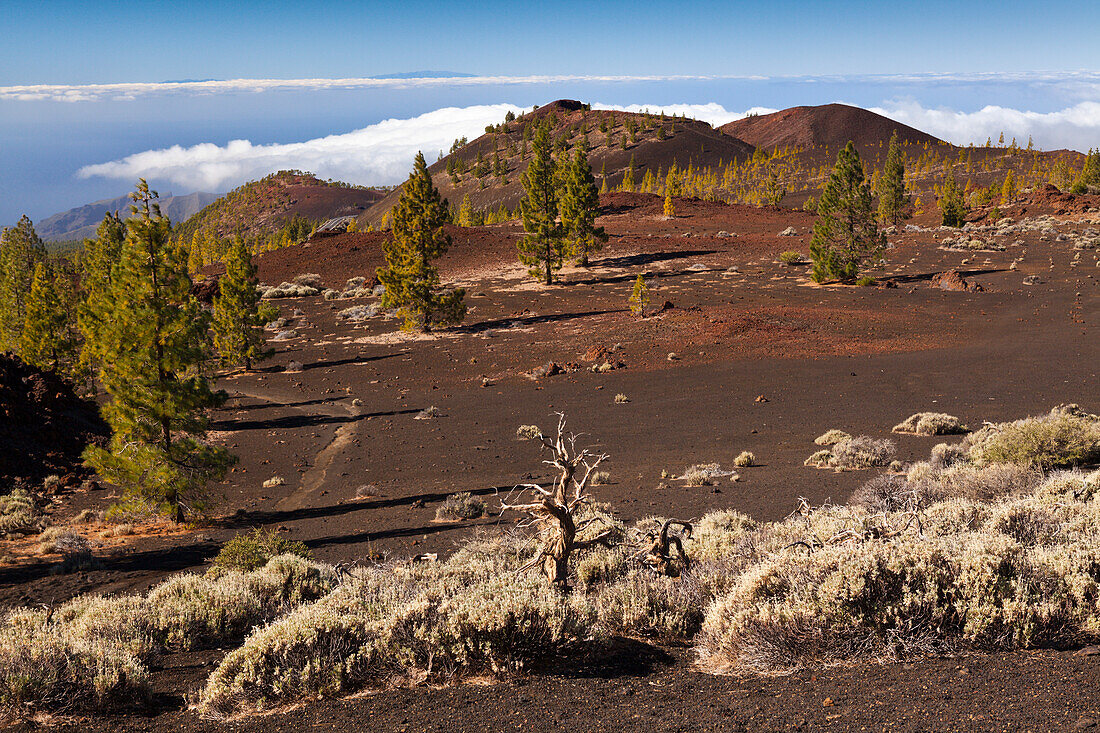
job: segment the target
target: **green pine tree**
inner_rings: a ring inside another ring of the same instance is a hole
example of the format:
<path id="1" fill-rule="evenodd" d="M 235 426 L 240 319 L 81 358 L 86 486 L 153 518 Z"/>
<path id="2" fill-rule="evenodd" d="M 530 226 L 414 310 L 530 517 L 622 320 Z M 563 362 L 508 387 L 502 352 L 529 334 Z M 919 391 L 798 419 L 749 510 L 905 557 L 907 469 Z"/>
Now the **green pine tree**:
<path id="1" fill-rule="evenodd" d="M 649 290 L 642 274 L 638 274 L 630 297 L 628 300 L 633 315 L 644 317 L 646 308 L 650 300 Z"/>
<path id="2" fill-rule="evenodd" d="M 76 348 L 68 297 L 71 291 L 63 277 L 45 262 L 38 262 L 35 267 L 32 283 L 26 301 L 25 321 L 20 341 L 20 356 L 23 361 L 34 366 L 59 372 L 62 366 L 72 364 Z"/>
<path id="3" fill-rule="evenodd" d="M 83 253 L 80 259 L 81 271 L 81 284 L 84 296 L 77 310 L 77 324 L 84 342 L 80 354 L 80 365 L 84 374 L 97 373 L 103 363 L 104 355 L 102 348 L 107 342 L 107 332 L 113 328 L 112 317 L 114 304 L 112 286 L 114 269 L 119 260 L 126 233 L 126 226 L 116 213 L 107 213 L 97 229 L 97 238 L 85 240 Z"/>
<path id="4" fill-rule="evenodd" d="M 1016 193 L 1016 184 L 1014 171 L 1009 169 L 1001 189 L 1001 204 L 1010 204 L 1014 200 Z"/>
<path id="5" fill-rule="evenodd" d="M 621 191 L 633 192 L 636 186 L 635 177 L 636 167 L 634 154 L 632 155 L 625 173 L 621 186 Z"/>
<path id="6" fill-rule="evenodd" d="M 1088 192 L 1090 188 L 1100 188 L 1100 149 L 1096 150 L 1090 149 L 1085 161 L 1083 168 L 1071 188 L 1071 192 L 1077 194 L 1083 194 Z"/>
<path id="7" fill-rule="evenodd" d="M 958 187 L 953 174 L 948 173 L 945 177 L 939 202 L 939 206 L 942 214 L 942 225 L 952 227 L 962 227 L 967 211 L 967 207 L 962 193 Z"/>
<path id="8" fill-rule="evenodd" d="M 552 285 L 554 272 L 561 268 L 567 252 L 562 228 L 558 221 L 558 196 L 556 184 L 555 163 L 551 156 L 551 141 L 548 127 L 544 123 L 536 130 L 532 144 L 532 158 L 522 178 L 526 196 L 521 203 L 521 207 L 524 229 L 527 234 L 518 244 L 520 262 L 528 266 L 532 277 L 544 279 L 545 284 Z"/>
<path id="9" fill-rule="evenodd" d="M 261 302 L 256 273 L 251 251 L 241 236 L 237 234 L 225 255 L 226 274 L 219 280 L 219 292 L 213 303 L 212 327 L 215 346 L 223 363 L 229 365 L 242 365 L 250 372 L 254 364 L 269 357 L 274 351 L 267 348 L 263 332 L 264 325 L 275 318 L 278 309 Z"/>
<path id="10" fill-rule="evenodd" d="M 4 228 L 0 238 L 0 350 L 18 350 L 26 313 L 26 299 L 31 287 L 36 265 L 46 260 L 46 250 L 30 219 L 24 214 L 14 228 Z"/>
<path id="11" fill-rule="evenodd" d="M 225 392 L 214 392 L 201 370 L 208 357 L 208 315 L 191 295 L 186 250 L 169 242 L 170 223 L 156 204 L 157 195 L 140 179 L 136 192 L 131 194 L 133 217 L 126 222 L 127 233 L 111 282 L 112 309 L 104 328 L 96 335 L 103 341 L 94 347 L 103 355 L 99 377 L 110 399 L 102 411 L 113 432 L 108 448 L 89 446 L 84 460 L 106 480 L 121 486 L 129 498 L 151 502 L 180 522 L 190 513 L 202 509 L 208 481 L 221 479 L 235 460 L 225 449 L 206 442 L 207 410 L 224 402 Z"/>
<path id="12" fill-rule="evenodd" d="M 602 227 L 594 226 L 599 208 L 599 194 L 587 155 L 587 145 L 582 142 L 576 148 L 573 159 L 567 170 L 564 189 L 560 204 L 561 220 L 572 256 L 577 258 L 578 266 L 587 267 L 589 263 L 589 255 L 598 251 L 607 240 L 608 236 Z"/>
<path id="13" fill-rule="evenodd" d="M 818 202 L 818 216 L 809 248 L 813 264 L 812 278 L 817 282 L 836 279 L 846 283 L 855 281 L 866 262 L 880 256 L 885 246 L 885 241 L 874 220 L 869 186 L 866 182 L 862 162 L 853 143 L 849 142 L 839 154 L 833 171 Z"/>
<path id="14" fill-rule="evenodd" d="M 451 236 L 443 230 L 449 216 L 448 204 L 434 185 L 423 155 L 418 153 L 415 159 L 414 169 L 404 185 L 398 203 L 392 210 L 393 217 L 392 238 L 382 244 L 388 267 L 378 269 L 378 276 L 385 289 L 383 307 L 401 309 L 406 318 L 406 326 L 428 332 L 434 324 L 450 325 L 460 323 L 465 316 L 464 289 L 441 290 L 438 270 L 434 263 L 451 245 Z"/>
<path id="15" fill-rule="evenodd" d="M 905 184 L 904 155 L 895 130 L 891 137 L 883 174 L 878 183 L 878 192 L 879 199 L 878 216 L 881 223 L 895 226 L 912 215 L 912 205 Z"/>
<path id="16" fill-rule="evenodd" d="M 463 197 L 457 216 L 457 225 L 463 227 L 469 227 L 473 225 L 473 217 L 471 201 L 468 192 Z"/>

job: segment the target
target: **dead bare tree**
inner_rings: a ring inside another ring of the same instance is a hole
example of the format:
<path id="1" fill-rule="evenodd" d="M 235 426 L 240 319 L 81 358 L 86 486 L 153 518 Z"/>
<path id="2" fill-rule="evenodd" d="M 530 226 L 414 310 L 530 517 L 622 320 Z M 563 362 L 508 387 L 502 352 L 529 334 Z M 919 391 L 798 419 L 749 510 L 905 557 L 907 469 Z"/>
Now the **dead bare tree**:
<path id="1" fill-rule="evenodd" d="M 693 528 L 691 522 L 675 519 L 667 519 L 659 530 L 646 533 L 643 537 L 643 548 L 632 557 L 644 566 L 649 568 L 659 575 L 678 577 L 680 573 L 690 568 L 690 560 L 683 548 L 682 539 L 690 539 Z M 674 526 L 680 526 L 682 535 L 670 534 L 670 528 Z M 678 559 L 672 556 L 672 548 L 675 548 Z"/>
<path id="2" fill-rule="evenodd" d="M 607 532 L 583 542 L 576 541 L 577 534 L 598 519 L 590 519 L 577 525 L 576 514 L 578 509 L 589 502 L 588 487 L 597 466 L 609 456 L 605 454 L 595 455 L 586 448 L 578 450 L 576 446 L 577 435 L 565 432 L 566 418 L 560 412 L 556 435 L 552 438 L 542 434 L 538 437 L 544 448 L 551 453 L 551 458 L 543 462 L 558 469 L 559 475 L 550 489 L 534 484 L 523 484 L 515 487 L 514 492 L 518 492 L 529 500 L 511 503 L 506 498 L 501 501 L 501 509 L 526 512 L 528 517 L 520 523 L 520 527 L 538 527 L 541 537 L 540 549 L 531 560 L 520 568 L 520 573 L 541 564 L 543 574 L 552 585 L 565 586 L 567 582 L 569 557 L 574 550 L 597 543 L 606 536 Z"/>

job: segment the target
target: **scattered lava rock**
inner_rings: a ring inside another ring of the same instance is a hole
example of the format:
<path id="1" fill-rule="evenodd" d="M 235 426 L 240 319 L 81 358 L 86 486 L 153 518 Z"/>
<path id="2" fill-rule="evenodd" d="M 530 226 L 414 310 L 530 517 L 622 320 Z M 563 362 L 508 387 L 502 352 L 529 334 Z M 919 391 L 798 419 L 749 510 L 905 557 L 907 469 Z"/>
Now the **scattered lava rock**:
<path id="1" fill-rule="evenodd" d="M 551 361 L 537 367 L 526 373 L 528 377 L 535 380 L 563 373 L 564 370 L 555 362 Z"/>
<path id="2" fill-rule="evenodd" d="M 110 433 L 93 402 L 80 399 L 75 393 L 72 384 L 50 372 L 45 372 L 29 366 L 10 354 L 0 354 L 0 482 L 9 487 L 17 476 L 32 486 L 38 486 L 44 477 L 51 474 L 67 475 L 80 472 L 82 451 L 90 444 L 103 444 Z"/>
<path id="3" fill-rule="evenodd" d="M 931 287 L 947 291 L 976 292 L 983 292 L 984 288 L 980 285 L 970 283 L 962 277 L 958 270 L 952 269 L 934 276 L 931 281 Z"/>
<path id="4" fill-rule="evenodd" d="M 208 304 L 212 304 L 219 291 L 219 276 L 213 275 L 194 281 L 190 289 L 190 294 L 202 303 Z"/>

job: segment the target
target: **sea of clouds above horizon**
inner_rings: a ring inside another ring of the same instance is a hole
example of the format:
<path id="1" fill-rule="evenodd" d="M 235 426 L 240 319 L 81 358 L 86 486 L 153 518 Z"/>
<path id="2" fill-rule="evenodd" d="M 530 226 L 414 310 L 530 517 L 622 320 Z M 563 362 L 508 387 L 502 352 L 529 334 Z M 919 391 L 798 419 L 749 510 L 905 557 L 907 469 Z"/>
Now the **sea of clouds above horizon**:
<path id="1" fill-rule="evenodd" d="M 164 181 L 193 190 L 223 190 L 281 169 L 305 169 L 320 176 L 369 186 L 399 183 L 410 170 L 412 159 L 419 150 L 432 162 L 458 138 L 475 139 L 488 125 L 500 122 L 508 111 L 519 114 L 524 108 L 507 103 L 443 108 L 409 118 L 389 119 L 355 130 L 302 141 L 257 145 L 244 138 L 221 145 L 210 143 L 145 150 L 114 160 L 83 166 L 76 174 L 82 178 L 96 177 L 132 181 L 139 177 Z M 911 101 L 869 107 L 873 111 L 958 145 L 980 144 L 1003 133 L 1007 141 L 1014 137 L 1023 146 L 1031 137 L 1038 148 L 1088 150 L 1100 143 L 1100 102 L 1082 102 L 1055 112 L 1037 112 L 990 105 L 972 112 L 926 107 Z M 731 111 L 716 103 L 610 105 L 595 102 L 593 108 L 683 115 L 704 121 L 716 127 L 751 114 L 766 114 L 777 110 L 763 106 Z"/>
<path id="2" fill-rule="evenodd" d="M 418 150 L 432 162 L 459 137 L 475 138 L 506 114 L 563 97 L 592 101 L 596 108 L 685 114 L 717 126 L 752 113 L 765 113 L 789 106 L 839 101 L 867 108 L 956 144 L 981 144 L 1002 134 L 1024 145 L 1030 136 L 1037 148 L 1087 150 L 1100 146 L 1100 72 L 1059 72 L 1018 74 L 940 74 L 796 77 L 570 77 L 566 76 L 397 79 L 249 79 L 216 81 L 74 85 L 0 86 L 0 187 L 6 215 L 28 210 L 41 216 L 99 198 L 113 197 L 140 177 L 180 193 L 196 190 L 224 191 L 282 168 L 308 170 L 321 176 L 363 185 L 397 184 L 404 179 Z"/>

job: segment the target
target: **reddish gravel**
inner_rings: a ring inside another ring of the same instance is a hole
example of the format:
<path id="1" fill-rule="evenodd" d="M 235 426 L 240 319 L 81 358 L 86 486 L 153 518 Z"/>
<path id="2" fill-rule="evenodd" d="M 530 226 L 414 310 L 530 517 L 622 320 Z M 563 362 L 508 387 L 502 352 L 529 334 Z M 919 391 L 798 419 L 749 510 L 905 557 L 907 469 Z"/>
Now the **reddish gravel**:
<path id="1" fill-rule="evenodd" d="M 494 525 L 495 518 L 451 525 L 432 522 L 438 503 L 455 491 L 471 490 L 491 500 L 496 490 L 546 475 L 532 444 L 514 439 L 519 424 L 547 424 L 558 410 L 610 456 L 611 483 L 597 492 L 629 520 L 656 513 L 692 517 L 717 508 L 735 508 L 762 519 L 781 518 L 804 496 L 812 503 L 843 500 L 872 473 L 819 471 L 802 466 L 815 437 L 831 427 L 882 438 L 905 416 L 928 408 L 957 415 L 970 425 L 1031 415 L 1067 401 L 1098 409 L 1100 294 L 1092 251 L 1074 267 L 1072 243 L 1031 231 L 1010 235 L 1006 252 L 960 253 L 940 249 L 936 230 L 895 233 L 886 268 L 873 274 L 895 287 L 820 287 L 808 283 L 805 268 L 779 264 L 780 251 L 807 251 L 812 217 L 804 213 L 678 199 L 676 219 L 664 219 L 656 196 L 618 193 L 602 200 L 610 241 L 588 270 L 567 268 L 551 289 L 529 282 L 513 262 L 517 223 L 455 231 L 455 244 L 442 262 L 443 277 L 467 285 L 470 310 L 464 327 L 425 339 L 402 336 L 395 321 L 345 322 L 338 310 L 377 299 L 327 302 L 315 297 L 277 302 L 299 337 L 274 343 L 278 353 L 262 371 L 220 380 L 232 399 L 215 417 L 216 438 L 241 456 L 241 463 L 219 489 L 216 519 L 178 535 L 145 536 L 102 551 L 102 568 L 72 575 L 51 576 L 51 562 L 29 556 L 0 570 L 0 605 L 56 603 L 79 592 L 139 590 L 182 568 L 199 569 L 225 539 L 253 525 L 277 528 L 330 563 L 377 553 L 448 552 L 477 526 Z M 619 654 L 493 686 L 405 690 L 313 704 L 239 724 L 243 730 L 342 730 L 361 725 L 390 730 L 1063 730 L 1100 715 L 1095 658 L 1064 652 L 1020 653 L 810 671 L 782 678 L 714 678 L 693 668 L 688 650 L 626 641 Z M 337 286 L 380 265 L 379 235 L 353 233 L 266 254 L 258 259 L 261 277 L 273 283 L 310 271 Z M 200 730 L 220 727 L 182 709 L 183 694 L 201 684 L 218 654 L 170 656 L 156 673 L 158 706 L 148 715 L 78 722 L 82 728 Z M 728 463 L 746 449 L 763 465 L 743 470 L 741 482 L 701 488 L 661 487 L 661 473 L 701 462 Z M 647 273 L 655 307 L 669 300 L 673 307 L 642 319 L 630 316 L 626 301 L 637 273 Z M 894 435 L 901 460 L 923 458 L 939 439 Z M 985 292 L 952 292 L 930 287 L 933 278 L 951 269 Z M 1058 230 L 1081 236 L 1096 214 L 1061 215 Z M 96 493 L 69 495 L 67 510 L 106 505 L 109 497 Z M 536 381 L 524 374 L 552 360 L 565 370 Z M 412 420 L 429 405 L 444 413 L 436 420 Z M 1092 208 L 1076 198 L 1057 202 L 1069 211 Z M 277 474 L 287 484 L 266 490 L 261 482 Z M 615 367 L 603 374 L 589 370 L 605 359 Z M 1021 206 L 1045 207 L 1042 191 Z M 283 371 L 290 360 L 303 363 L 302 372 Z"/>

